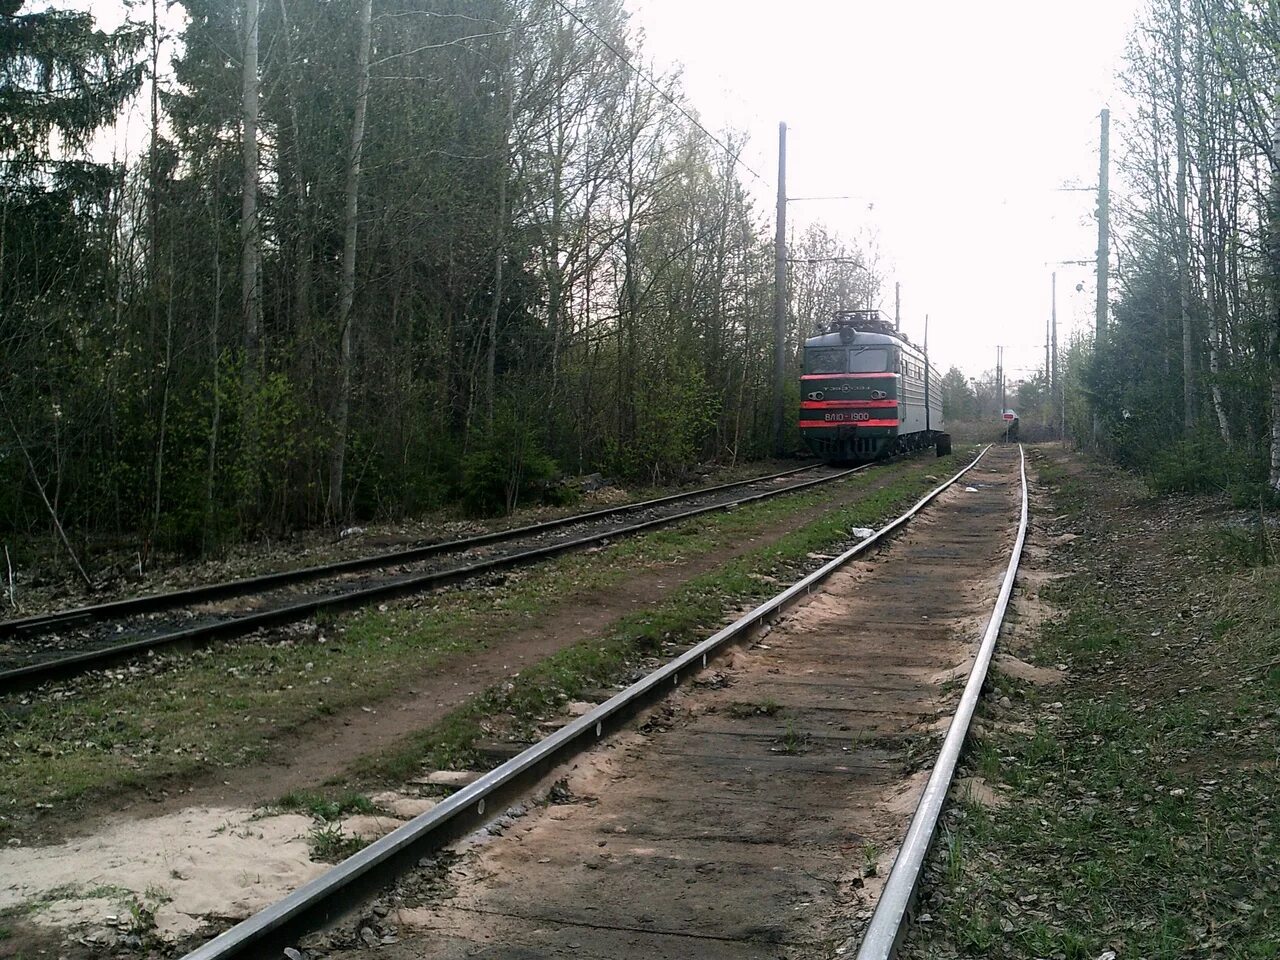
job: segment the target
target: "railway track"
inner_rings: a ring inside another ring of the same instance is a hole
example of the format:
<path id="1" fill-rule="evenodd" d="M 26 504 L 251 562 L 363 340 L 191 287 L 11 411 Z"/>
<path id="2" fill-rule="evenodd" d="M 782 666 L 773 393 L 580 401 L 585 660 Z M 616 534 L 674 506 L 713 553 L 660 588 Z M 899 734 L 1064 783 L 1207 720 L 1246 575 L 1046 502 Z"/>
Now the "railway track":
<path id="1" fill-rule="evenodd" d="M 833 468 L 815 464 L 773 474 L 467 538 L 424 545 L 334 563 L 0 622 L 0 694 L 118 663 L 155 651 L 185 649 L 310 618 L 320 612 L 347 609 L 502 571 L 716 511 L 720 511 L 840 480 L 867 468 Z"/>
<path id="2" fill-rule="evenodd" d="M 348 914 L 398 877 L 403 878 L 380 912 L 366 912 L 350 955 L 377 937 L 381 957 L 696 956 L 714 958 L 848 956 L 860 941 L 865 960 L 891 956 L 985 675 L 1010 595 L 1027 523 L 1025 472 L 1019 450 L 988 450 L 894 521 L 725 628 L 279 902 L 191 952 L 188 960 L 277 955 L 305 934 Z M 427 856 L 492 819 L 506 805 L 547 780 L 559 777 L 550 804 L 529 807 L 448 868 L 449 897 L 438 897 L 438 881 L 415 887 L 414 872 Z M 871 564 L 850 564 L 895 533 L 901 535 Z M 941 496 L 918 530 L 907 524 Z M 930 753 L 938 727 L 947 728 L 940 754 Z M 968 675 L 962 695 L 941 681 Z M 638 728 L 625 721 L 657 703 Z M 348 951 L 331 941 L 323 951 L 336 959 Z"/>

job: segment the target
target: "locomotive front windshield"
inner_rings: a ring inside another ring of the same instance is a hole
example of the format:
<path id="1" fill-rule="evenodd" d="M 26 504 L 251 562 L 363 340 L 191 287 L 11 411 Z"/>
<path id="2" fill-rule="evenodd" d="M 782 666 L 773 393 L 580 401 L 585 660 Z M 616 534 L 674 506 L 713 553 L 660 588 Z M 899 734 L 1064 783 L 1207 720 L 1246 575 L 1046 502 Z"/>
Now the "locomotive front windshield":
<path id="1" fill-rule="evenodd" d="M 887 372 L 892 369 L 891 364 L 890 349 L 883 347 L 854 347 L 851 352 L 849 372 L 857 373 L 876 373 Z"/>
<path id="2" fill-rule="evenodd" d="M 832 348 L 808 348 L 805 352 L 805 372 L 809 374 L 875 373 L 889 372 L 893 370 L 894 359 L 890 348 L 882 346 L 855 346 L 851 348 L 840 347 Z"/>
<path id="3" fill-rule="evenodd" d="M 845 347 L 838 348 L 810 348 L 805 351 L 806 372 L 812 374 L 824 374 L 843 373 L 847 372 L 847 363 L 848 351 Z"/>

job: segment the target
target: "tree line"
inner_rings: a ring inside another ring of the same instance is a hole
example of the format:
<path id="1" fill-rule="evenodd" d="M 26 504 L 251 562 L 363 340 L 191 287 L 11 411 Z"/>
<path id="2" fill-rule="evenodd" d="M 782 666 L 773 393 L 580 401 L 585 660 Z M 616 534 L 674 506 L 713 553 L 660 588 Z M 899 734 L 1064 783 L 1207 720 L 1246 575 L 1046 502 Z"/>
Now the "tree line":
<path id="1" fill-rule="evenodd" d="M 1260 0 L 1149 0 L 1131 35 L 1120 80 L 1128 108 L 1116 164 L 1128 187 L 1115 204 L 1118 280 L 1109 323 L 1099 336 L 1070 345 L 1064 363 L 1068 428 L 1128 465 L 1148 471 L 1167 489 L 1231 488 L 1248 500 L 1280 491 L 1280 131 L 1276 105 L 1280 90 L 1280 9 Z"/>
<path id="2" fill-rule="evenodd" d="M 118 542 L 195 552 L 213 550 L 233 538 L 356 517 L 392 517 L 459 501 L 475 512 L 506 511 L 543 490 L 558 472 L 598 471 L 655 481 L 677 477 L 696 461 L 766 456 L 770 448 L 772 224 L 755 202 L 740 135 L 705 131 L 674 75 L 646 61 L 641 35 L 615 0 L 186 0 L 182 35 L 166 38 L 158 0 L 132 0 L 125 25 L 104 31 L 88 13 L 0 0 L 0 415 L 0 528 L 30 543 L 56 534 L 66 547 Z M 858 246 L 814 225 L 792 244 L 799 266 L 789 291 L 788 356 L 832 309 L 868 301 L 880 279 Z M 123 112 L 140 101 L 148 119 L 145 145 L 126 154 Z"/>

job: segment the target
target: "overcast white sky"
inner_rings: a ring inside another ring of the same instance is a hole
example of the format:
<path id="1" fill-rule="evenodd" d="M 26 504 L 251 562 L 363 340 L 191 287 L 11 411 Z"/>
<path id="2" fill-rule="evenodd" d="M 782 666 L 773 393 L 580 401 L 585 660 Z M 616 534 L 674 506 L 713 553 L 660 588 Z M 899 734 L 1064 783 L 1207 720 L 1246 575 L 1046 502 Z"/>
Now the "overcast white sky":
<path id="1" fill-rule="evenodd" d="M 792 203 L 791 224 L 817 216 L 851 237 L 867 226 L 877 230 L 892 270 L 882 307 L 892 313 L 892 280 L 902 282 L 904 328 L 918 341 L 929 313 L 931 354 L 943 366 L 954 362 L 972 376 L 994 366 L 995 344 L 1007 344 L 1006 361 L 1011 377 L 1042 364 L 1052 262 L 1093 257 L 1096 246 L 1093 194 L 1055 190 L 1065 183 L 1093 186 L 1098 176 L 1098 111 L 1114 104 L 1113 79 L 1139 0 L 1083 0 L 1051 4 L 1034 0 L 792 0 L 784 4 L 744 0 L 626 0 L 659 68 L 682 64 L 687 92 L 706 126 L 716 132 L 727 124 L 751 134 L 746 161 L 770 183 L 756 183 L 763 203 L 771 204 L 775 180 L 777 122 L 789 123 L 788 195 L 856 194 L 871 202 Z M 1059 330 L 1093 322 L 1094 276 L 1092 267 L 1059 266 Z M 1116 130 L 1112 117 L 1113 183 Z"/>

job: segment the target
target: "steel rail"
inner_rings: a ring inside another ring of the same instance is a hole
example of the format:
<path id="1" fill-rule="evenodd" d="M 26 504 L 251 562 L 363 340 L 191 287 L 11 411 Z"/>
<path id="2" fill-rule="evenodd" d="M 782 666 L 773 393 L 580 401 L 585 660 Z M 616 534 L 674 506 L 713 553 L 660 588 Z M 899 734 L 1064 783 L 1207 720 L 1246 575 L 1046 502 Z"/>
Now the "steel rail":
<path id="1" fill-rule="evenodd" d="M 867 469 L 874 464 L 864 464 L 837 473 L 727 501 L 694 508 L 669 516 L 650 519 L 630 526 L 567 540 L 499 557 L 422 574 L 401 577 L 349 591 L 312 598 L 268 610 L 244 614 L 27 665 L 0 671 L 0 694 L 119 662 L 147 652 L 170 648 L 187 648 L 269 627 L 301 620 L 320 612 L 362 606 L 376 600 L 432 588 L 553 557 L 612 538 L 628 536 L 713 512 L 726 510 L 838 480 Z"/>
<path id="2" fill-rule="evenodd" d="M 318 565 L 211 584 L 0 621 L 0 637 L 17 633 L 44 633 L 62 625 L 74 625 L 187 606 L 206 601 L 250 594 L 328 576 L 421 560 L 438 555 L 552 530 L 613 515 L 627 514 L 674 502 L 781 478 L 814 469 L 822 464 L 815 463 L 772 474 L 702 488 L 503 530 Z"/>
<path id="3" fill-rule="evenodd" d="M 1020 443 L 1021 512 L 1017 535 L 1001 589 L 959 704 L 950 724 L 936 763 L 927 783 L 856 956 L 857 960 L 891 960 L 907 928 L 908 912 L 915 894 L 926 855 L 930 846 L 989 667 L 1013 587 L 1028 528 L 1028 497 L 1024 451 Z"/>
<path id="4" fill-rule="evenodd" d="M 909 522 L 923 508 L 973 468 L 990 449 L 988 445 L 962 470 L 924 495 L 905 513 L 705 640 L 442 801 L 438 805 L 371 844 L 282 899 L 186 955 L 185 960 L 225 960 L 249 956 L 266 956 L 296 942 L 298 938 L 344 915 L 359 904 L 362 897 L 381 888 L 416 865 L 419 859 L 453 840 L 467 835 L 561 762 L 593 744 L 642 707 L 657 700 L 705 667 L 710 657 L 804 597 L 836 571 Z"/>

